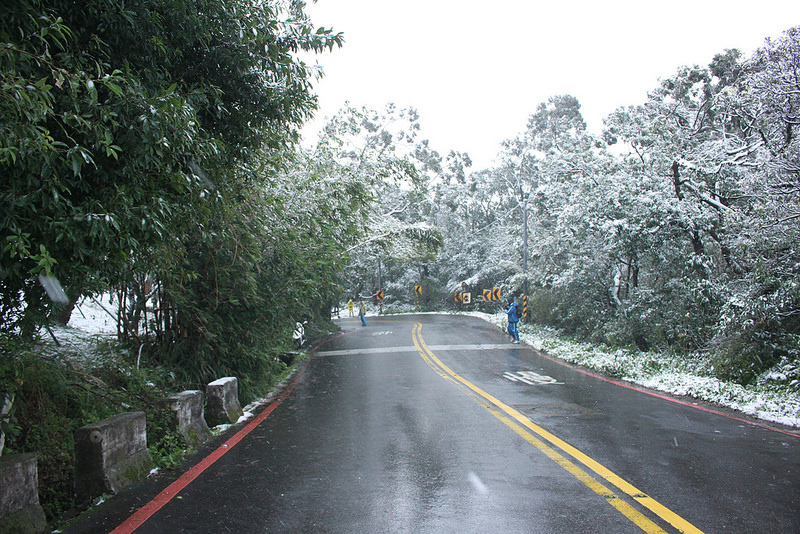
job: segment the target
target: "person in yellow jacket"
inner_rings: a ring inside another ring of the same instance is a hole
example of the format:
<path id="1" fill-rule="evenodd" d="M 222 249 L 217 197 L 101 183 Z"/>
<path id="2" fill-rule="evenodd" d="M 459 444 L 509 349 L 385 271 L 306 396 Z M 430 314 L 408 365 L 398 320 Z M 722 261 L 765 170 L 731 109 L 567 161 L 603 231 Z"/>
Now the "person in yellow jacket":
<path id="1" fill-rule="evenodd" d="M 349 316 L 352 317 L 353 317 L 354 313 L 354 303 L 352 299 L 349 299 L 347 303 L 347 307 L 349 312 Z"/>

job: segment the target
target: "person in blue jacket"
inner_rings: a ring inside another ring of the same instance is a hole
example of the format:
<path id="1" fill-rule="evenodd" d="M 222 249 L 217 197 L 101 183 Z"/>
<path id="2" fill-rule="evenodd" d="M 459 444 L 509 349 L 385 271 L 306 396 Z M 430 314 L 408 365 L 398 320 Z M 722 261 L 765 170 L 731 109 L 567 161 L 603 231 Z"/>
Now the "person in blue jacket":
<path id="1" fill-rule="evenodd" d="M 518 330 L 519 314 L 518 306 L 513 297 L 508 299 L 508 307 L 504 310 L 508 317 L 508 321 L 509 323 L 507 329 L 508 333 L 512 336 L 512 343 L 520 343 Z"/>

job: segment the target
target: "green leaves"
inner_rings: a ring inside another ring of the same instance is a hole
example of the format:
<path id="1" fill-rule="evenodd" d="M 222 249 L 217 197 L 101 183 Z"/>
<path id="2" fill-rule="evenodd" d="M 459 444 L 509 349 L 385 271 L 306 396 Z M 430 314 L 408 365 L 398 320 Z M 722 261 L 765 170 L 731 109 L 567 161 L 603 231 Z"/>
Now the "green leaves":
<path id="1" fill-rule="evenodd" d="M 307 70 L 292 52 L 305 47 L 325 47 L 342 40 L 331 32 L 313 29 L 299 4 L 287 10 L 255 0 L 207 1 L 199 10 L 192 4 L 153 0 L 132 3 L 119 0 L 91 0 L 78 4 L 56 0 L 34 3 L 10 0 L 0 21 L 0 112 L 5 121 L 0 128 L 0 206 L 0 259 L 4 294 L 0 330 L 13 331 L 14 321 L 34 310 L 25 302 L 40 290 L 33 282 L 40 271 L 50 271 L 75 293 L 123 282 L 132 268 L 180 285 L 207 279 L 219 265 L 191 253 L 194 243 L 217 243 L 204 249 L 209 255 L 231 236 L 231 226 L 216 226 L 213 218 L 221 215 L 230 225 L 254 223 L 236 210 L 254 209 L 253 203 L 240 200 L 256 194 L 242 184 L 262 184 L 266 176 L 246 176 L 233 170 L 266 148 L 260 163 L 263 169 L 279 168 L 293 139 L 292 130 L 314 107 Z M 241 235 L 232 255 L 238 262 L 264 244 L 256 240 L 244 248 Z M 256 261 L 245 261 L 235 279 L 248 280 L 247 269 L 260 269 Z M 253 299 L 231 296 L 230 301 L 243 305 Z M 183 280 L 176 272 L 196 273 Z"/>

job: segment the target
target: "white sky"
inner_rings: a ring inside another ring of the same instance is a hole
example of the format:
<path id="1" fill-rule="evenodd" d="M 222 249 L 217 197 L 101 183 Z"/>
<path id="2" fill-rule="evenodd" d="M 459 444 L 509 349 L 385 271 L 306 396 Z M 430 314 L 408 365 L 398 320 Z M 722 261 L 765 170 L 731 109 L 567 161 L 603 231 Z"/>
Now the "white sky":
<path id="1" fill-rule="evenodd" d="M 310 144 L 324 119 L 335 114 L 346 103 L 381 110 L 390 102 L 419 110 L 422 133 L 443 156 L 451 149 L 467 152 L 474 161 L 473 171 L 490 166 L 502 141 L 523 132 L 528 117 L 540 103 L 557 94 L 570 94 L 578 98 L 590 131 L 600 133 L 603 118 L 618 107 L 642 103 L 661 78 L 670 77 L 681 65 L 707 65 L 715 55 L 727 48 L 738 48 L 748 56 L 769 37 L 777 37 L 789 27 L 800 25 L 800 0 L 672 0 L 657 3 L 640 0 L 482 0 L 405 0 L 398 2 L 375 0 L 308 0 L 307 11 L 315 25 L 344 32 L 345 46 L 308 60 L 322 65 L 326 76 L 314 85 L 321 105 L 316 118 L 303 130 Z"/>

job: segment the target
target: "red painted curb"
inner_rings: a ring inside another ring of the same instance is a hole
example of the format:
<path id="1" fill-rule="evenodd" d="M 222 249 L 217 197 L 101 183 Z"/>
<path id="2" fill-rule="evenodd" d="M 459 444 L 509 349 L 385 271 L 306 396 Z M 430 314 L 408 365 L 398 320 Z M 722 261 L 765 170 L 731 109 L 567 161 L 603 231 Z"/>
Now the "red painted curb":
<path id="1" fill-rule="evenodd" d="M 528 346 L 529 349 L 538 355 L 553 362 L 572 369 L 576 371 L 609 383 L 674 403 L 709 413 L 722 416 L 737 421 L 749 424 L 797 438 L 800 438 L 800 433 L 796 433 L 771 426 L 770 425 L 738 417 L 724 412 L 685 401 L 660 393 L 652 391 L 643 387 L 637 386 L 603 376 L 597 373 L 580 368 L 576 365 L 554 357 Z"/>
<path id="2" fill-rule="evenodd" d="M 307 365 L 305 361 L 292 380 L 270 404 L 243 428 L 219 447 L 187 471 L 149 502 L 139 509 L 119 526 L 112 530 L 110 534 L 127 534 L 134 531 L 176 496 L 209 467 L 229 451 L 260 424 L 292 393 Z"/>

